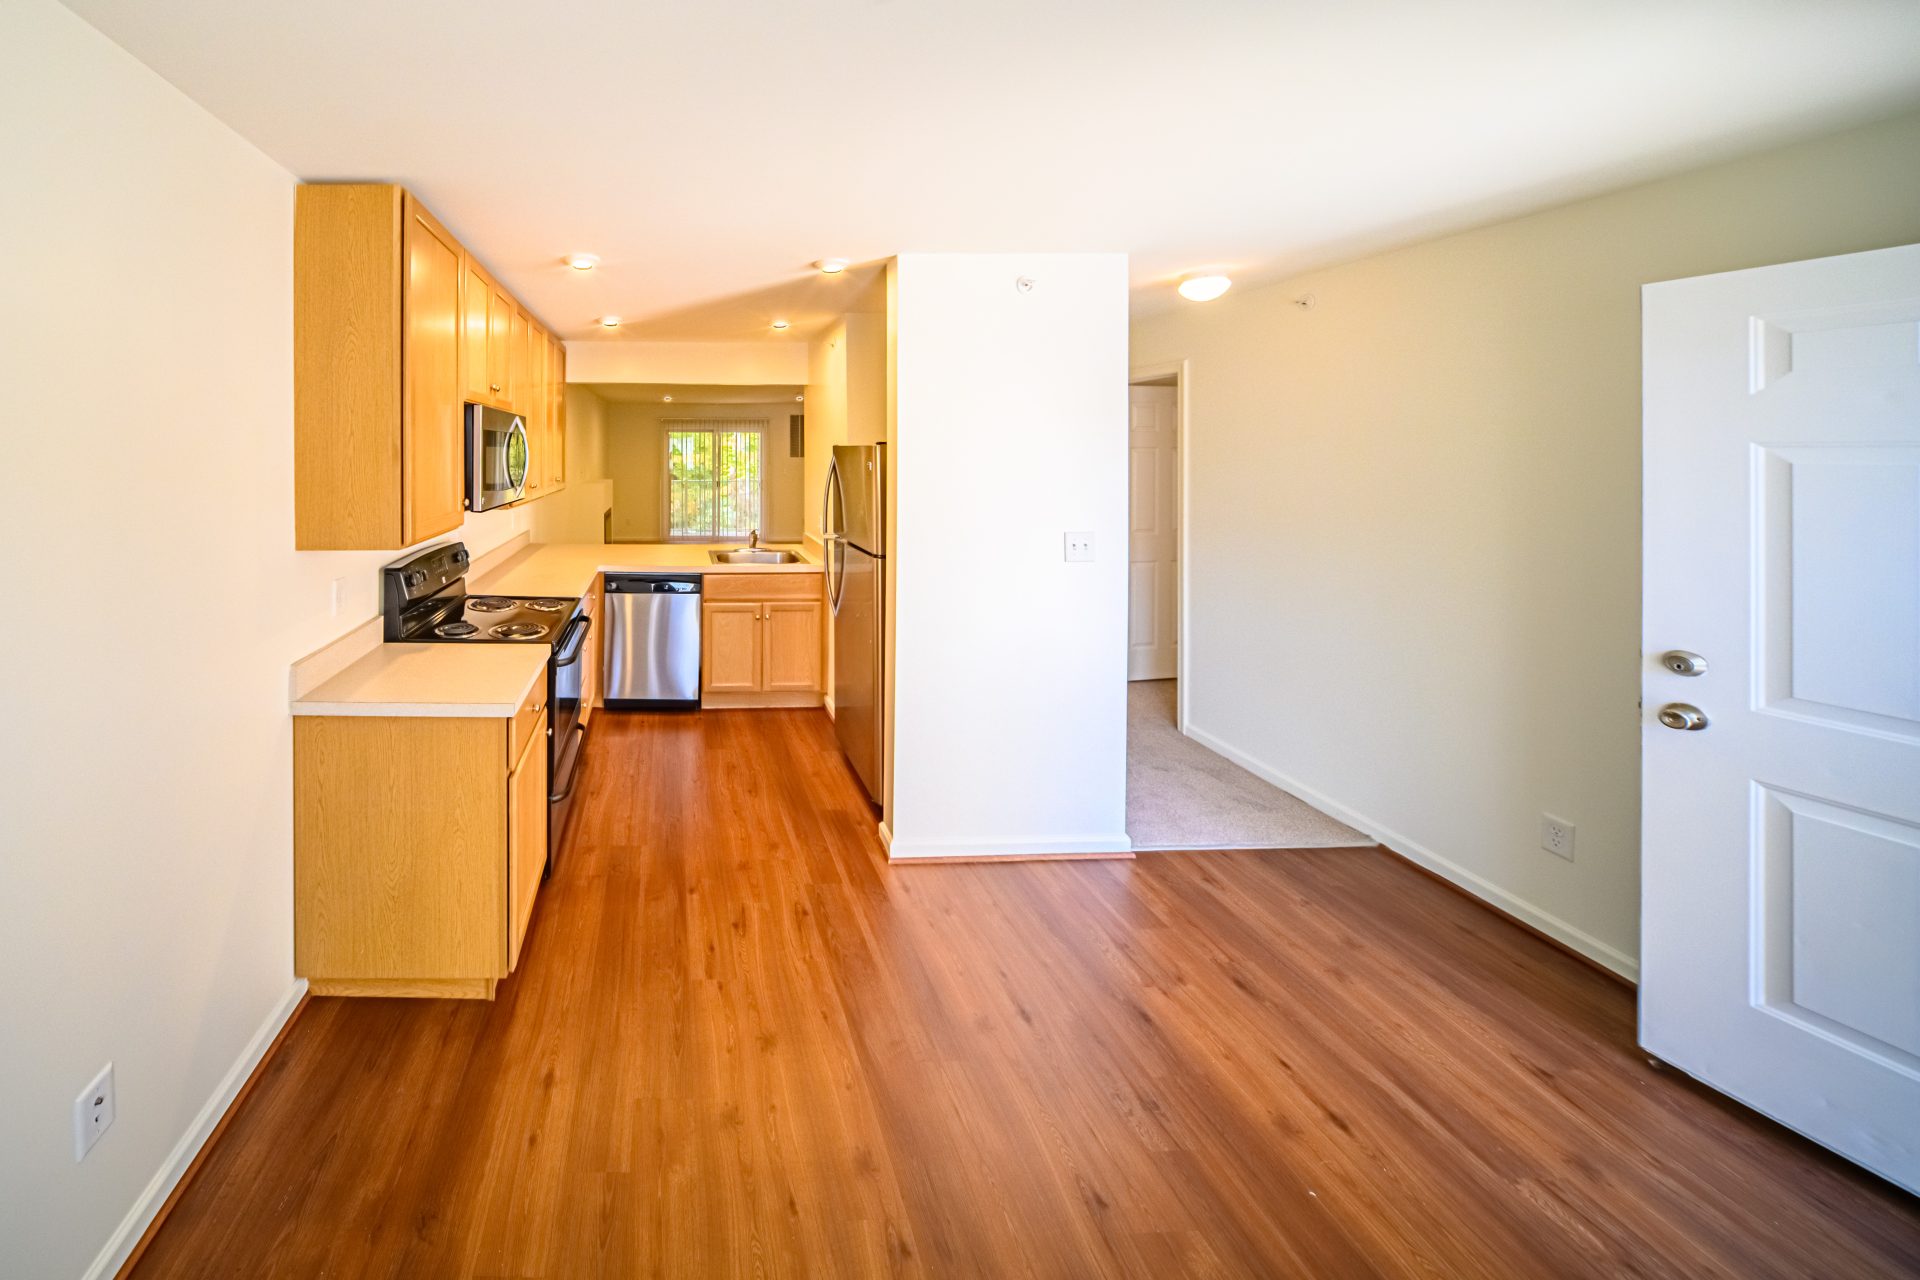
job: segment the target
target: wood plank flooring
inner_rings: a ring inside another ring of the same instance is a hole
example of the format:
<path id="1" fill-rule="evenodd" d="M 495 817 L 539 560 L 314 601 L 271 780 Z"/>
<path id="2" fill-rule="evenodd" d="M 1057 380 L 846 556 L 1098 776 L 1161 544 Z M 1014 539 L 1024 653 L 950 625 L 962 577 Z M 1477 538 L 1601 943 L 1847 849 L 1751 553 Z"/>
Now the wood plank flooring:
<path id="1" fill-rule="evenodd" d="M 1143 855 L 1137 862 L 886 868 L 870 816 L 818 710 L 599 717 L 575 829 L 540 903 L 522 967 L 493 1003 L 314 999 L 136 1268 L 139 1277 L 1287 1276 L 1291 1277 L 1890 1276 L 1920 1274 L 1920 1203 L 1672 1073 L 1652 1070 L 1634 1047 L 1631 993 L 1376 850 Z"/>

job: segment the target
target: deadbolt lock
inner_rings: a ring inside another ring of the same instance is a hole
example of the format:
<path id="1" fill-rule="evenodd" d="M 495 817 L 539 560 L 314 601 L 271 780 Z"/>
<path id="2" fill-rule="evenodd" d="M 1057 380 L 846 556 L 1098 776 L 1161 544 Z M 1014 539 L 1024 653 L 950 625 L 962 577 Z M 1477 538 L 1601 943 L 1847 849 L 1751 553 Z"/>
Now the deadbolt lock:
<path id="1" fill-rule="evenodd" d="M 1658 713 L 1658 718 L 1661 724 L 1671 729 L 1687 731 L 1697 731 L 1706 728 L 1709 722 L 1707 716 L 1698 707 L 1683 703 L 1669 703 L 1661 708 Z"/>
<path id="2" fill-rule="evenodd" d="M 1660 662 L 1663 667 L 1672 673 L 1683 676 L 1698 676 L 1706 672 L 1708 668 L 1707 660 L 1703 656 L 1689 651 L 1676 649 L 1668 651 L 1661 656 Z"/>

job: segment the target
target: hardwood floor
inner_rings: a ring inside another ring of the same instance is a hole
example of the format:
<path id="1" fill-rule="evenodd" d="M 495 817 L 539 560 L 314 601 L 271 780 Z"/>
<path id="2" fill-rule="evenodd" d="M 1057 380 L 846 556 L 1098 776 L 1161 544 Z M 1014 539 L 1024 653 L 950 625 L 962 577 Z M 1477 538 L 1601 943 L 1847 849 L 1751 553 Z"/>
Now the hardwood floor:
<path id="1" fill-rule="evenodd" d="M 1144 855 L 1136 861 L 886 868 L 866 809 L 819 710 L 598 717 L 576 828 L 539 905 L 522 966 L 495 1003 L 314 999 L 137 1266 L 137 1276 L 615 1276 L 1290 1277 L 1887 1276 L 1920 1274 L 1920 1203 L 1670 1072 L 1652 1070 L 1634 1046 L 1631 993 L 1376 850 Z"/>

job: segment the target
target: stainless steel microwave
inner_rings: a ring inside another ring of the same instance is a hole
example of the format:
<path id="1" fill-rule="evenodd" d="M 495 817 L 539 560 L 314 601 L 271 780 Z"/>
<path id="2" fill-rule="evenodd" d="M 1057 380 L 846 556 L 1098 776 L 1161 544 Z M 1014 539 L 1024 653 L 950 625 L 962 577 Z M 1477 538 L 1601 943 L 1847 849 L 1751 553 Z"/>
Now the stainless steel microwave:
<path id="1" fill-rule="evenodd" d="M 530 466 L 529 441 L 522 415 L 477 404 L 466 405 L 466 507 L 472 511 L 485 511 L 522 499 Z"/>

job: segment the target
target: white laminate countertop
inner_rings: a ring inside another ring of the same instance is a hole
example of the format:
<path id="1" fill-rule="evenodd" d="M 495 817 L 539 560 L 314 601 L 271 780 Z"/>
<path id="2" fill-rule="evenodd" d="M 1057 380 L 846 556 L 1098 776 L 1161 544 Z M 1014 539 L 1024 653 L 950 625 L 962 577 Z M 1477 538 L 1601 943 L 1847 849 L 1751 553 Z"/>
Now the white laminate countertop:
<path id="1" fill-rule="evenodd" d="M 544 681 L 550 650 L 548 645 L 519 643 L 480 644 L 384 643 L 291 705 L 294 716 L 331 716 L 507 717 L 513 715 L 537 681 Z"/>
<path id="2" fill-rule="evenodd" d="M 712 574 L 758 574 L 821 573 L 823 567 L 798 544 L 763 544 L 765 549 L 791 551 L 804 556 L 800 563 L 780 565 L 723 565 L 710 562 L 709 550 L 739 548 L 740 542 L 704 544 L 533 544 L 470 583 L 472 591 L 503 595 L 532 596 L 581 596 L 591 589 L 595 576 L 607 572 L 631 573 L 666 572 Z"/>
<path id="3" fill-rule="evenodd" d="M 537 679 L 543 679 L 551 646 L 537 643 L 501 644 L 381 643 L 291 704 L 293 715 L 326 716 L 511 717 Z M 604 572 L 749 573 L 821 573 L 823 567 L 796 544 L 765 544 L 769 549 L 794 551 L 806 558 L 788 565 L 719 565 L 709 562 L 707 551 L 741 545 L 733 542 L 709 544 L 533 544 L 469 582 L 470 592 L 522 596 L 582 596 L 592 588 L 595 577 Z"/>

